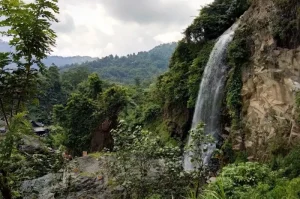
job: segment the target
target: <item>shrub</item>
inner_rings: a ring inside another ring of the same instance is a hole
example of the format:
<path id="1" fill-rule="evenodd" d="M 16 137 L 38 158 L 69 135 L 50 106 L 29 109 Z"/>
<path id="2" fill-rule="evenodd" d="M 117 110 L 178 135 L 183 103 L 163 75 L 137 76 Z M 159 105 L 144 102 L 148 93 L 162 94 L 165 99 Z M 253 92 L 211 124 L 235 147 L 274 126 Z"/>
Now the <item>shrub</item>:
<path id="1" fill-rule="evenodd" d="M 284 175 L 290 178 L 292 178 L 299 177 L 300 175 L 300 146 L 299 146 L 294 149 L 285 157 L 283 161 L 283 165 L 280 167 L 283 168 L 285 170 L 284 173 Z"/>
<path id="2" fill-rule="evenodd" d="M 116 157 L 111 159 L 111 173 L 114 177 L 115 183 L 123 187 L 130 198 L 168 198 L 173 195 L 176 199 L 185 192 L 185 188 L 188 183 L 182 171 L 182 164 L 179 147 L 168 146 L 164 145 L 156 135 L 148 131 L 142 130 L 141 127 L 130 128 L 125 122 L 121 122 L 118 129 L 112 131 L 113 136 L 115 143 L 113 156 Z"/>
<path id="3" fill-rule="evenodd" d="M 220 177 L 218 177 L 216 181 L 208 186 L 208 190 L 218 193 L 220 192 L 220 184 L 222 184 L 222 189 L 227 198 L 238 199 L 242 198 L 245 194 L 250 191 L 255 187 L 262 183 L 267 184 L 273 184 L 276 178 L 277 172 L 272 172 L 270 168 L 265 165 L 257 163 L 247 162 L 248 163 L 233 164 L 223 168 L 222 173 L 221 171 Z"/>
<path id="4" fill-rule="evenodd" d="M 298 199 L 300 196 L 300 188 L 299 184 L 300 182 L 300 178 L 296 178 L 290 181 L 287 180 L 282 178 L 283 179 L 277 179 L 275 183 L 273 184 L 268 184 L 262 183 L 260 184 L 256 187 L 245 193 L 244 194 L 241 198 L 244 199 L 250 199 L 248 198 L 259 199 L 263 198 L 266 199 L 280 199 L 284 198 L 289 199 Z"/>
<path id="5" fill-rule="evenodd" d="M 230 71 L 229 77 L 226 88 L 227 89 L 226 102 L 227 108 L 231 117 L 232 121 L 232 125 L 233 129 L 238 129 L 241 127 L 240 120 L 240 116 L 242 109 L 242 103 L 241 90 L 243 85 L 242 76 L 242 69 L 246 64 L 249 60 L 251 54 L 250 47 L 250 43 L 251 41 L 249 36 L 251 33 L 250 27 L 242 27 L 236 31 L 235 36 L 233 42 L 229 45 L 228 52 L 228 62 L 231 69 L 231 73 Z"/>
<path id="6" fill-rule="evenodd" d="M 273 20 L 273 27 L 272 25 L 274 39 L 275 38 L 277 41 L 277 45 L 281 47 L 290 48 L 296 48 L 300 43 L 300 26 L 299 28 L 300 20 L 300 2 L 297 0 L 273 0 L 274 3 L 276 7 L 276 14 L 275 12 L 272 22 Z"/>
<path id="7" fill-rule="evenodd" d="M 247 162 L 248 163 L 235 164 L 229 165 L 223 169 L 216 181 L 208 185 L 208 186 L 204 191 L 204 197 L 202 198 L 208 199 L 212 198 L 229 199 L 280 199 L 284 198 L 289 199 L 295 199 L 300 198 L 300 178 L 286 178 L 286 171 L 280 169 L 276 171 L 272 171 L 271 168 L 266 165 L 257 163 Z M 293 159 L 300 156 L 295 155 L 299 152 L 299 148 L 288 156 L 286 161 Z M 293 168 L 295 170 L 299 170 L 299 165 L 296 163 Z M 282 165 L 282 168 L 285 168 L 285 165 Z"/>
<path id="8" fill-rule="evenodd" d="M 60 149 L 59 148 L 65 145 L 67 137 L 65 131 L 62 127 L 58 126 L 51 126 L 50 129 L 50 133 L 46 140 L 47 144 L 56 149 Z"/>
<path id="9" fill-rule="evenodd" d="M 189 97 L 188 104 L 188 108 L 192 108 L 195 107 L 196 102 L 198 95 L 200 84 L 204 70 L 210 56 L 210 54 L 213 48 L 215 43 L 213 39 L 212 41 L 204 42 L 202 49 L 199 52 L 197 56 L 193 61 L 189 68 L 189 70 L 188 74 L 189 74 L 187 86 L 188 88 L 188 93 Z"/>
<path id="10" fill-rule="evenodd" d="M 230 27 L 234 23 L 236 19 L 244 13 L 247 9 L 249 5 L 248 0 L 216 0 L 211 4 L 202 8 L 200 14 L 189 27 L 185 30 L 185 34 L 188 41 L 195 41 L 199 42 L 199 41 L 216 39 L 218 37 Z"/>

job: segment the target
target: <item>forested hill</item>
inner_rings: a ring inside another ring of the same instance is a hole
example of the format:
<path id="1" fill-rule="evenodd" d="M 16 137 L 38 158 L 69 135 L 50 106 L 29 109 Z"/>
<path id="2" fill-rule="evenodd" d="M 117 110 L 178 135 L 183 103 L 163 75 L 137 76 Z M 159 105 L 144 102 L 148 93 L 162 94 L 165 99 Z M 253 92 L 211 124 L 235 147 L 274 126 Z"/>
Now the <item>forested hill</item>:
<path id="1" fill-rule="evenodd" d="M 83 63 L 88 61 L 92 61 L 96 59 L 96 58 L 91 57 L 87 56 L 74 56 L 70 57 L 54 56 L 48 56 L 47 58 L 43 60 L 43 62 L 46 66 L 50 66 L 53 64 L 57 65 L 59 67 L 71 64 L 78 63 Z M 1 40 L 0 41 L 0 52 L 11 52 L 12 50 L 8 43 Z"/>
<path id="2" fill-rule="evenodd" d="M 113 82 L 129 84 L 134 83 L 139 80 L 143 81 L 150 80 L 165 72 L 168 68 L 170 58 L 172 55 L 178 43 L 172 42 L 174 43 L 162 44 L 156 47 L 147 52 L 140 52 L 136 54 L 128 54 L 130 55 L 120 57 L 111 55 L 91 62 L 87 62 L 82 64 L 74 64 L 63 67 L 62 70 L 63 72 L 72 68 L 82 67 L 86 67 L 90 72 L 95 72 L 99 74 L 102 79 L 108 80 Z"/>

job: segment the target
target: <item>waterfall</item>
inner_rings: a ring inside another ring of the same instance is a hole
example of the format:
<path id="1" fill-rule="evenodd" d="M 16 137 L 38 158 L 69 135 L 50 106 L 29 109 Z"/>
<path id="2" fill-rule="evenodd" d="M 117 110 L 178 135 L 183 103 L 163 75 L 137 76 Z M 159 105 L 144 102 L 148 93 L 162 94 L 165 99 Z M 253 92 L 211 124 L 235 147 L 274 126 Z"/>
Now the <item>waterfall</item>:
<path id="1" fill-rule="evenodd" d="M 219 37 L 210 55 L 210 57 L 206 66 L 200 86 L 200 88 L 193 118 L 192 129 L 195 129 L 200 122 L 204 122 L 205 126 L 204 132 L 213 136 L 217 140 L 220 134 L 221 129 L 220 118 L 220 110 L 222 105 L 222 101 L 224 96 L 224 88 L 226 80 L 227 71 L 227 67 L 225 61 L 227 48 L 229 44 L 233 39 L 234 33 L 238 26 L 238 23 L 235 23 L 231 28 L 226 31 L 223 35 Z M 206 147 L 207 151 L 203 155 L 203 164 L 207 166 L 213 152 L 216 148 L 216 143 L 206 146 L 198 146 L 201 147 Z M 195 169 L 196 165 L 192 165 L 191 158 L 190 159 L 191 153 L 186 152 L 184 156 L 184 167 L 185 171 L 190 171 Z M 191 136 L 190 138 L 189 136 L 188 143 L 192 142 Z"/>

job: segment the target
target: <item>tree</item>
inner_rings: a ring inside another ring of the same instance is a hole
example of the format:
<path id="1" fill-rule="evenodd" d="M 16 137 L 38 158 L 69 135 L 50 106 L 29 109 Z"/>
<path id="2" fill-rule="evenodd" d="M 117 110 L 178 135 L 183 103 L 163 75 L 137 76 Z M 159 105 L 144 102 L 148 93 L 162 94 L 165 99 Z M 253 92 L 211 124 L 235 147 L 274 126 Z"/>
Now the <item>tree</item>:
<path id="1" fill-rule="evenodd" d="M 10 169 L 12 163 L 10 162 L 13 151 L 16 150 L 16 144 L 20 138 L 22 134 L 29 134 L 31 131 L 31 126 L 29 122 L 24 118 L 26 114 L 22 113 L 15 116 L 12 120 L 11 125 L 10 125 L 7 133 L 5 139 L 0 142 L 0 189 L 1 193 L 4 198 L 5 199 L 11 199 L 13 196 L 12 189 L 10 185 L 10 176 L 11 178 Z"/>
<path id="2" fill-rule="evenodd" d="M 52 120 L 51 115 L 52 110 L 54 105 L 59 104 L 65 104 L 67 99 L 68 94 L 62 86 L 62 82 L 61 82 L 59 70 L 57 66 L 53 65 L 44 71 L 44 75 L 39 75 L 38 77 L 39 85 L 37 90 L 37 94 L 36 98 L 38 99 L 38 103 L 32 104 L 29 107 L 30 118 L 36 121 L 39 121 L 44 123 L 45 124 L 50 124 Z"/>
<path id="3" fill-rule="evenodd" d="M 114 153 L 111 154 L 115 157 L 111 159 L 111 171 L 116 182 L 125 189 L 125 192 L 129 198 L 148 198 L 154 195 L 159 196 L 162 198 L 180 198 L 186 191 L 185 187 L 187 187 L 188 181 L 185 174 L 182 170 L 182 164 L 180 151 L 179 147 L 164 144 L 157 135 L 151 132 L 144 130 L 139 126 L 132 128 L 127 125 L 124 121 L 121 121 L 119 127 L 115 130 L 112 131 L 115 144 L 114 145 Z"/>
<path id="4" fill-rule="evenodd" d="M 107 130 L 105 130 L 105 134 L 108 140 L 104 139 L 107 145 L 112 145 L 112 139 L 109 130 L 117 125 L 117 123 L 119 114 L 127 104 L 127 94 L 124 88 L 117 86 L 111 86 L 102 92 L 102 87 L 103 83 L 99 78 L 97 74 L 93 73 L 88 78 L 88 80 L 84 81 L 78 85 L 78 90 L 68 98 L 66 105 L 58 105 L 54 106 L 54 121 L 59 125 L 65 128 L 67 138 L 66 145 L 73 154 L 79 155 L 83 151 L 99 150 L 103 147 L 96 147 L 90 143 L 93 139 L 92 135 L 97 134 L 97 129 L 101 131 L 99 134 L 103 133 L 102 129 L 103 123 L 107 123 Z M 100 143 L 96 143 L 97 146 Z"/>
<path id="5" fill-rule="evenodd" d="M 101 95 L 103 83 L 100 79 L 97 73 L 93 73 L 89 75 L 87 80 L 82 82 L 78 85 L 78 90 L 82 93 L 86 94 L 88 97 L 94 99 L 95 101 L 100 93 Z"/>
<path id="6" fill-rule="evenodd" d="M 59 11 L 57 4 L 57 0 L 37 0 L 33 3 L 26 4 L 20 0 L 1 0 L 0 3 L 1 6 L 0 15 L 3 19 L 0 23 L 0 27 L 4 27 L 8 31 L 2 31 L 2 34 L 11 38 L 9 43 L 15 50 L 15 52 L 11 54 L 11 58 L 16 67 L 13 73 L 17 80 L 18 85 L 10 85 L 6 87 L 17 87 L 12 94 L 13 98 L 10 103 L 10 113 L 14 110 L 16 115 L 20 111 L 21 107 L 36 93 L 38 70 L 42 71 L 44 67 L 42 60 L 52 51 L 51 47 L 55 45 L 56 33 L 51 28 L 52 22 L 58 22 L 55 16 Z M 7 112 L 2 108 L 2 113 Z M 9 79 L 10 75 L 4 77 Z M 2 101 L 3 96 L 1 95 L 0 97 Z M 4 56 L 2 60 L 6 60 Z"/>
<path id="7" fill-rule="evenodd" d="M 196 183 L 195 188 L 195 193 L 196 199 L 199 195 L 199 193 L 201 185 L 205 184 L 205 177 L 207 176 L 208 170 L 208 165 L 205 165 L 203 159 L 208 149 L 207 148 L 213 143 L 213 139 L 210 135 L 206 135 L 204 132 L 204 124 L 200 123 L 197 127 L 196 129 L 192 129 L 190 132 L 190 139 L 191 139 L 187 147 L 187 154 L 189 154 L 191 159 L 191 161 L 194 167 L 192 174 L 194 178 Z"/>
<path id="8" fill-rule="evenodd" d="M 82 153 L 82 151 L 89 151 L 90 149 L 91 133 L 96 127 L 98 123 L 99 119 L 97 113 L 96 115 L 98 109 L 96 104 L 93 100 L 79 94 L 72 94 L 68 101 L 66 106 L 58 105 L 54 106 L 54 119 L 58 124 L 66 129 L 66 134 L 67 138 L 66 142 L 66 146 L 74 155 L 78 155 Z"/>
<path id="9" fill-rule="evenodd" d="M 9 80 L 12 80 L 13 74 L 7 69 L 5 67 L 10 64 L 11 61 L 9 57 L 9 53 L 0 53 L 0 86 L 1 90 L 0 95 L 0 105 L 1 111 L 4 117 L 7 126 L 9 126 L 9 119 L 6 105 L 13 99 L 12 97 L 12 93 L 10 93 L 14 90 L 11 86 L 11 81 Z"/>
<path id="10" fill-rule="evenodd" d="M 125 89 L 119 86 L 112 86 L 103 92 L 103 93 L 100 100 L 100 105 L 106 116 L 106 117 L 113 118 L 117 117 L 120 112 L 126 105 L 128 101 L 127 94 Z"/>
<path id="11" fill-rule="evenodd" d="M 68 92 L 72 92 L 76 90 L 78 85 L 83 82 L 87 79 L 90 73 L 88 69 L 85 67 L 76 67 L 62 73 L 61 77 L 63 86 Z"/>
<path id="12" fill-rule="evenodd" d="M 35 179 L 45 175 L 51 172 L 57 172 L 62 168 L 63 160 L 60 152 L 58 151 L 54 152 L 48 148 L 41 138 L 33 134 L 31 123 L 25 118 L 27 117 L 25 113 L 19 113 L 12 118 L 8 131 L 5 135 L 5 137 L 1 136 L 0 147 L 0 198 L 4 197 L 4 199 L 11 198 L 20 198 L 19 189 L 23 181 L 28 180 Z M 25 147 L 23 146 L 30 145 L 34 143 L 35 147 Z"/>
<path id="13" fill-rule="evenodd" d="M 189 42 L 203 42 L 208 40 L 212 40 L 217 38 L 231 26 L 236 20 L 240 16 L 248 9 L 249 5 L 248 0 L 215 0 L 213 3 L 206 6 L 201 9 L 199 16 L 195 18 L 193 22 L 185 31 L 185 39 Z"/>
<path id="14" fill-rule="evenodd" d="M 10 177 L 13 176 L 14 170 L 9 168 L 12 166 L 11 160 L 13 151 L 16 151 L 17 146 L 17 142 L 21 134 L 27 133 L 31 131 L 31 126 L 29 122 L 24 119 L 25 114 L 18 114 L 22 108 L 24 109 L 28 102 L 33 99 L 37 91 L 38 80 L 37 82 L 39 70 L 41 73 L 44 67 L 42 60 L 52 51 L 51 47 L 55 45 L 56 34 L 50 27 L 53 22 L 58 22 L 55 16 L 59 11 L 57 4 L 57 0 L 37 0 L 33 3 L 27 4 L 20 0 L 0 0 L 0 16 L 2 20 L 0 23 L 0 27 L 7 31 L 1 31 L 2 35 L 7 36 L 11 39 L 9 43 L 14 49 L 14 53 L 0 53 L 0 107 L 1 111 L 4 116 L 8 129 L 5 139 L 0 144 L 1 151 L 0 156 L 0 190 L 4 199 L 11 199 L 13 194 L 10 185 L 11 181 Z"/>

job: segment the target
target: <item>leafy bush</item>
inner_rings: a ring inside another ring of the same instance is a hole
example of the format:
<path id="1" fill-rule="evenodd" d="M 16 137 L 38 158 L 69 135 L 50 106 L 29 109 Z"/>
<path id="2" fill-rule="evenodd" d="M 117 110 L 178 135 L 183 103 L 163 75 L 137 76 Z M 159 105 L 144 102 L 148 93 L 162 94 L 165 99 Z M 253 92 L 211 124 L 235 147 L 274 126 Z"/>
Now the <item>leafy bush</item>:
<path id="1" fill-rule="evenodd" d="M 143 130 L 139 127 L 131 128 L 125 122 L 121 122 L 117 130 L 113 130 L 113 136 L 115 143 L 113 156 L 116 157 L 111 159 L 111 173 L 114 177 L 115 183 L 123 187 L 126 191 L 128 198 L 171 198 L 171 196 L 178 198 L 185 193 L 188 180 L 182 172 L 182 162 L 179 148 L 168 145 L 164 145 L 156 135 L 148 131 Z"/>
<path id="2" fill-rule="evenodd" d="M 208 186 L 208 190 L 218 193 L 220 192 L 220 184 L 222 184 L 222 189 L 227 198 L 238 199 L 242 198 L 246 193 L 250 191 L 261 183 L 268 184 L 274 184 L 276 177 L 276 172 L 272 172 L 270 168 L 264 165 L 257 163 L 248 162 L 246 163 L 234 164 L 224 167 L 220 175 L 215 182 Z"/>
<path id="3" fill-rule="evenodd" d="M 19 196 L 18 191 L 21 181 L 37 178 L 51 172 L 56 172 L 62 168 L 63 162 L 62 158 L 60 153 L 49 150 L 40 138 L 34 135 L 33 136 L 31 123 L 25 119 L 25 113 L 20 113 L 13 117 L 10 124 L 8 131 L 5 136 L 4 140 L 1 140 L 0 145 L 0 190 L 4 198 L 12 198 L 7 195 L 13 194 L 16 198 Z M 23 145 L 29 145 L 29 151 L 24 150 Z M 39 147 L 31 152 L 32 148 L 36 148 L 31 146 L 31 143 Z"/>
<path id="4" fill-rule="evenodd" d="M 66 107 L 60 106 L 54 106 L 54 111 L 55 119 L 59 125 L 64 127 L 66 130 L 67 139 L 65 145 L 76 155 L 81 154 L 83 150 L 86 151 L 90 149 L 91 137 L 92 130 L 96 127 L 97 123 L 97 115 L 94 114 L 97 109 L 96 103 L 90 99 L 85 96 L 78 94 L 73 94 L 68 100 Z"/>
<path id="5" fill-rule="evenodd" d="M 92 135 L 103 121 L 108 119 L 113 124 L 117 123 L 118 115 L 128 103 L 127 94 L 127 90 L 120 86 L 110 85 L 105 89 L 103 89 L 103 83 L 99 78 L 97 74 L 91 73 L 86 81 L 79 83 L 77 92 L 73 93 L 68 99 L 66 105 L 55 105 L 53 110 L 54 120 L 56 124 L 64 128 L 65 134 L 63 133 L 57 134 L 51 138 L 53 142 L 63 142 L 66 147 L 75 155 L 80 155 L 84 151 L 90 151 L 92 147 L 91 148 Z M 108 140 L 104 147 L 111 147 Z M 51 143 L 56 145 L 61 143 Z"/>
<path id="6" fill-rule="evenodd" d="M 195 106 L 198 95 L 200 85 L 203 73 L 206 65 L 210 56 L 210 54 L 213 48 L 215 43 L 214 40 L 204 43 L 196 58 L 193 61 L 189 68 L 189 72 L 188 73 L 189 75 L 187 84 L 188 92 L 189 99 L 187 104 L 188 108 L 194 108 Z"/>
<path id="7" fill-rule="evenodd" d="M 286 177 L 293 178 L 300 177 L 300 145 L 292 150 L 291 151 L 283 160 L 283 162 L 281 166 L 282 169 L 284 169 L 284 174 Z"/>
<path id="8" fill-rule="evenodd" d="M 204 198 L 207 199 L 213 198 L 240 199 L 280 199 L 284 198 L 291 199 L 296 199 L 300 198 L 299 157 L 300 148 L 298 147 L 291 151 L 289 155 L 280 162 L 282 162 L 276 170 L 272 171 L 270 167 L 264 164 L 248 162 L 237 164 L 232 164 L 224 167 L 222 171 L 217 178 L 216 181 L 208 185 L 204 192 Z"/>
<path id="9" fill-rule="evenodd" d="M 227 85 L 227 90 L 226 103 L 231 119 L 231 125 L 233 129 L 239 129 L 240 127 L 240 121 L 242 106 L 242 101 L 241 90 L 243 86 L 242 77 L 242 72 L 241 68 L 237 67 L 233 69 L 233 70 L 230 74 L 230 76 Z"/>
<path id="10" fill-rule="evenodd" d="M 127 102 L 128 102 L 126 89 L 122 88 L 124 87 L 116 86 L 111 86 L 103 92 L 100 98 L 100 108 L 102 112 L 104 112 L 106 117 L 116 117 L 121 110 L 126 106 Z"/>
<path id="11" fill-rule="evenodd" d="M 277 41 L 277 45 L 281 47 L 292 48 L 296 48 L 300 43 L 300 31 L 299 33 L 300 27 L 299 28 L 300 20 L 300 2 L 297 0 L 273 0 L 274 3 L 276 7 L 276 13 L 275 13 L 272 21 L 273 23 L 273 35 L 274 37 Z"/>
<path id="12" fill-rule="evenodd" d="M 209 167 L 208 169 L 209 163 L 204 161 L 204 156 L 207 155 L 211 155 L 209 149 L 214 144 L 214 138 L 209 134 L 205 134 L 204 131 L 205 125 L 201 122 L 196 128 L 190 131 L 190 137 L 191 141 L 188 144 L 186 148 L 186 152 L 190 159 L 192 166 L 192 171 L 190 171 L 190 173 L 194 178 L 195 184 L 194 188 L 195 186 L 194 192 L 196 197 L 200 196 L 199 195 L 200 187 L 202 187 L 205 181 L 205 177 L 207 176 L 210 169 Z"/>
<path id="13" fill-rule="evenodd" d="M 63 128 L 59 126 L 51 126 L 49 135 L 46 140 L 47 144 L 56 149 L 60 149 L 59 148 L 64 146 L 66 142 L 67 138 L 66 132 L 65 132 L 64 128 Z"/>
<path id="14" fill-rule="evenodd" d="M 231 70 L 227 84 L 226 105 L 232 120 L 232 125 L 233 129 L 240 129 L 240 116 L 242 108 L 242 103 L 241 90 L 243 85 L 242 78 L 242 69 L 248 61 L 250 57 L 250 48 L 249 44 L 250 42 L 249 35 L 251 34 L 251 30 L 247 27 L 241 27 L 236 31 L 234 39 L 229 46 L 228 51 L 228 62 L 231 68 Z"/>
<path id="15" fill-rule="evenodd" d="M 194 21 L 193 24 L 188 27 L 185 31 L 185 33 L 187 40 L 199 42 L 199 41 L 212 40 L 217 38 L 231 26 L 239 16 L 241 16 L 248 8 L 249 4 L 248 0 L 215 0 L 211 5 L 206 6 L 201 9 L 200 14 Z"/>
<path id="16" fill-rule="evenodd" d="M 145 111 L 144 109 L 142 119 L 143 123 L 148 123 L 152 121 L 156 118 L 158 117 L 161 112 L 161 107 L 159 105 L 155 104 L 149 104 L 149 106 L 145 107 Z"/>
<path id="17" fill-rule="evenodd" d="M 296 178 L 290 181 L 286 180 L 282 178 L 283 179 L 277 179 L 275 183 L 273 184 L 268 184 L 262 183 L 258 185 L 258 186 L 243 194 L 241 198 L 244 199 L 250 199 L 248 198 L 259 199 L 263 198 L 266 199 L 280 199 L 284 198 L 291 199 L 296 199 L 300 198 L 300 188 L 299 184 L 300 182 L 300 178 Z"/>

